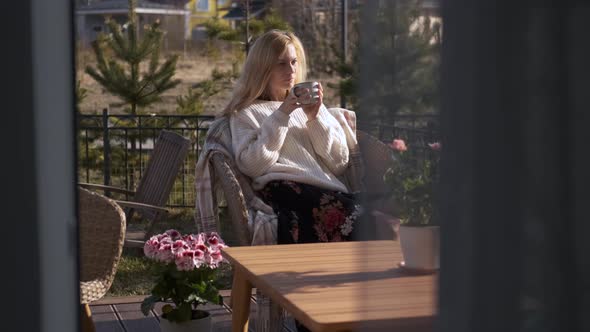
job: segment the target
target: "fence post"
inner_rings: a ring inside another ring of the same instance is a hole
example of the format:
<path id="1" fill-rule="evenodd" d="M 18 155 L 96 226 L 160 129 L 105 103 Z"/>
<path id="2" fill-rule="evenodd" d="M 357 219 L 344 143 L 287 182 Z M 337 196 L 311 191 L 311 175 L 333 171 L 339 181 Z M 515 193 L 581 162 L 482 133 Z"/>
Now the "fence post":
<path id="1" fill-rule="evenodd" d="M 108 108 L 104 108 L 102 114 L 103 136 L 103 157 L 104 161 L 103 168 L 104 186 L 110 186 L 111 155 L 110 147 L 109 130 L 108 112 Z M 110 196 L 110 192 L 105 191 L 105 196 Z"/>

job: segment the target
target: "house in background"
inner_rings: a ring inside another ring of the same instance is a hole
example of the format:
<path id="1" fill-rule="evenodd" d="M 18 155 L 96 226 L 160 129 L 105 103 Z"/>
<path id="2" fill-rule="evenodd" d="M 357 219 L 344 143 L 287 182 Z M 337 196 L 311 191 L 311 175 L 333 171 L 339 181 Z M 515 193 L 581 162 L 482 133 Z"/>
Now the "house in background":
<path id="1" fill-rule="evenodd" d="M 231 0 L 189 0 L 185 6 L 186 10 L 190 11 L 190 27 L 193 40 L 201 40 L 206 38 L 206 32 L 203 23 L 212 18 L 221 18 L 227 13 L 231 6 L 232 2 Z"/>
<path id="2" fill-rule="evenodd" d="M 141 37 L 143 26 L 147 25 L 159 20 L 161 24 L 161 28 L 166 32 L 163 43 L 164 50 L 182 50 L 185 46 L 185 41 L 191 39 L 190 19 L 191 19 L 190 11 L 186 10 L 183 5 L 160 2 L 142 0 L 138 0 L 136 11 L 138 19 L 139 33 Z M 128 0 L 108 0 L 106 1 L 88 1 L 85 3 L 78 2 L 75 12 L 76 38 L 82 47 L 89 47 L 91 42 L 95 40 L 100 32 L 108 32 L 108 28 L 104 20 L 109 17 L 115 20 L 120 24 L 124 24 L 128 19 Z"/>
<path id="3" fill-rule="evenodd" d="M 245 0 L 189 0 L 185 8 L 191 12 L 191 17 L 190 22 L 193 40 L 201 40 L 206 38 L 206 31 L 203 25 L 206 21 L 212 18 L 219 18 L 223 22 L 227 23 L 233 29 L 237 28 L 240 22 L 245 21 Z M 260 18 L 265 11 L 269 1 L 259 0 L 249 0 L 250 13 L 249 18 Z"/>
<path id="4" fill-rule="evenodd" d="M 238 25 L 246 19 L 245 1 L 233 1 L 230 10 L 222 17 L 227 21 L 233 29 L 236 29 Z M 259 0 L 249 0 L 249 18 L 261 18 L 264 14 L 267 8 L 267 1 Z"/>
<path id="5" fill-rule="evenodd" d="M 220 18 L 227 13 L 232 4 L 232 0 L 191 0 L 186 2 L 187 3 L 185 8 L 190 11 L 191 15 L 190 25 L 192 30 L 199 26 L 203 24 L 208 19 L 216 17 Z"/>

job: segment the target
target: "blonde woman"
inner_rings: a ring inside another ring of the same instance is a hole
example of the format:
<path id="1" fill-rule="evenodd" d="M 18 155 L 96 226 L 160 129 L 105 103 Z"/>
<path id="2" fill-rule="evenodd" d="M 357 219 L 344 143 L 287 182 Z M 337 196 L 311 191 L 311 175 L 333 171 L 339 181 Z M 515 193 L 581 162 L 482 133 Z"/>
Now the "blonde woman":
<path id="1" fill-rule="evenodd" d="M 273 30 L 259 37 L 252 46 L 245 63 L 242 75 L 237 83 L 231 100 L 223 112 L 230 117 L 230 124 L 234 157 L 238 168 L 253 179 L 253 188 L 261 193 L 262 198 L 273 208 L 278 217 L 278 244 L 293 243 L 341 241 L 351 239 L 361 208 L 339 178 L 348 167 L 349 151 L 345 131 L 351 131 L 343 115 L 333 114 L 323 105 L 323 91 L 320 84 L 318 102 L 302 106 L 300 101 L 309 101 L 310 92 L 306 89 L 304 94 L 297 97 L 290 91 L 293 85 L 306 79 L 306 61 L 304 49 L 299 39 L 291 32 Z"/>

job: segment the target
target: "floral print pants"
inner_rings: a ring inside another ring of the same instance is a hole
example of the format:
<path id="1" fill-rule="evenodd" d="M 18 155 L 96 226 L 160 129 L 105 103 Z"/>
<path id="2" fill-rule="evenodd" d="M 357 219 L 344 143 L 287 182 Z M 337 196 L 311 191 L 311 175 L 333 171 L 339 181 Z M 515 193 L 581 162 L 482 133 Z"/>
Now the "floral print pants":
<path id="1" fill-rule="evenodd" d="M 269 182 L 261 192 L 263 199 L 272 206 L 278 218 L 278 235 L 277 239 L 279 244 L 298 243 L 329 242 L 348 240 L 352 239 L 355 223 L 361 213 L 361 208 L 353 194 L 345 193 L 323 189 L 311 185 L 282 180 Z"/>

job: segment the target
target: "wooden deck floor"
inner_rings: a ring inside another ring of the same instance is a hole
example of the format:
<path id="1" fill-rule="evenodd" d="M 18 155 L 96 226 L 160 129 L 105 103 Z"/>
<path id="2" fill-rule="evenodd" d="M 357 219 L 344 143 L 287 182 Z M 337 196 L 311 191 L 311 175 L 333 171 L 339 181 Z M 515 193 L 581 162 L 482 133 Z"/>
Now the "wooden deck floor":
<path id="1" fill-rule="evenodd" d="M 104 298 L 91 304 L 92 317 L 96 328 L 96 332 L 160 332 L 158 314 L 163 304 L 159 303 L 149 316 L 144 316 L 140 309 L 140 304 L 146 296 L 131 296 L 129 297 L 110 297 Z M 225 301 L 223 306 L 212 305 L 208 305 L 202 308 L 209 311 L 212 315 L 213 327 L 213 332 L 231 332 L 231 309 L 228 307 L 230 291 L 221 291 Z M 256 305 L 254 295 L 252 300 L 249 329 L 251 331 L 255 331 L 256 317 L 255 316 Z M 292 317 L 287 317 L 283 331 L 288 332 L 296 332 L 295 327 Z"/>

